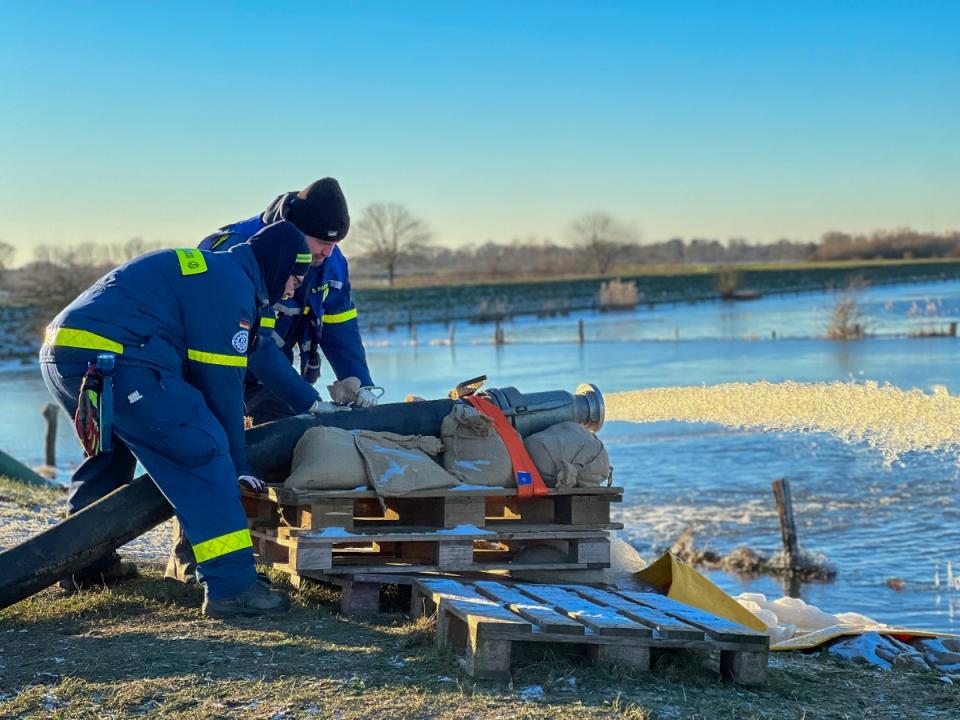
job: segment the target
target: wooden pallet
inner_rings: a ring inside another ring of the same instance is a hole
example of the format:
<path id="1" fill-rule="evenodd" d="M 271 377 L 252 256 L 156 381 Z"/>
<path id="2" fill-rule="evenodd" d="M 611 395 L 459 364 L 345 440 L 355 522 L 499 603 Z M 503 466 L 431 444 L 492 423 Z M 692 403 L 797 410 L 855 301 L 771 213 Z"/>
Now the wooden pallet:
<path id="1" fill-rule="evenodd" d="M 521 523 L 531 525 L 589 526 L 598 529 L 620 529 L 623 525 L 610 522 L 610 503 L 622 501 L 622 487 L 552 489 L 546 497 L 519 500 L 516 488 L 483 488 L 475 487 L 417 493 L 402 497 L 380 498 L 370 489 L 318 491 L 270 487 L 266 494 L 260 495 L 244 491 L 242 499 L 252 527 L 290 527 L 314 530 L 329 528 L 390 530 L 397 527 L 454 528 L 466 524 L 481 528 L 505 529 Z"/>
<path id="2" fill-rule="evenodd" d="M 539 585 L 484 581 L 468 581 L 445 578 L 430 579 L 420 578 L 414 582 L 412 613 L 437 613 L 436 645 L 441 648 L 449 647 L 462 654 L 462 663 L 467 673 L 476 678 L 509 679 L 513 646 L 518 643 L 547 643 L 582 646 L 593 662 L 608 662 L 643 670 L 650 669 L 651 652 L 719 651 L 721 673 L 742 684 L 760 684 L 766 682 L 769 641 L 767 636 L 658 594 L 617 590 L 604 590 L 581 585 Z"/>
<path id="3" fill-rule="evenodd" d="M 443 572 L 504 570 L 584 570 L 610 567 L 609 535 L 601 529 L 571 527 L 562 531 L 550 526 L 519 525 L 513 530 L 492 530 L 464 525 L 450 530 L 405 528 L 397 532 L 385 533 L 372 529 L 329 528 L 313 531 L 291 528 L 259 528 L 251 531 L 255 549 L 261 562 L 292 575 L 313 573 L 348 574 Z M 519 552 L 530 544 L 548 542 L 566 550 L 567 556 L 563 562 L 539 563 L 515 561 Z"/>

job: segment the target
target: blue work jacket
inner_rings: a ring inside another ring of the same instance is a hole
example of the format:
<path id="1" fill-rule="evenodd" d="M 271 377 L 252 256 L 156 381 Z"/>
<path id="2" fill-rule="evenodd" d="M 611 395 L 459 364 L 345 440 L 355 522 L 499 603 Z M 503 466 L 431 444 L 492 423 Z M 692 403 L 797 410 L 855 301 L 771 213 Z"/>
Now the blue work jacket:
<path id="1" fill-rule="evenodd" d="M 294 296 L 263 310 L 260 317 L 260 338 L 249 358 L 249 375 L 259 380 L 296 413 L 306 412 L 319 396 L 317 390 L 304 378 L 309 375 L 308 361 L 319 352 L 323 353 L 338 379 L 355 376 L 366 386 L 373 386 L 359 330 L 356 309 L 351 299 L 348 264 L 338 246 L 320 266 L 312 266 Z M 297 194 L 287 193 L 278 197 L 262 214 L 222 228 L 202 241 L 199 246 L 201 250 L 224 251 L 242 243 L 268 224 L 284 219 L 291 199 Z M 292 367 L 293 349 L 299 345 L 301 360 L 300 373 Z"/>
<path id="2" fill-rule="evenodd" d="M 231 456 L 238 474 L 249 474 L 244 438 L 243 384 L 251 329 L 255 323 L 260 305 L 267 306 L 267 294 L 255 256 L 249 245 L 243 244 L 226 253 L 205 253 L 195 249 L 161 250 L 138 257 L 109 272 L 62 310 L 48 327 L 40 362 L 87 361 L 93 352 L 114 352 L 118 364 L 136 364 L 151 367 L 160 372 L 181 375 L 202 393 L 207 404 L 225 431 Z"/>

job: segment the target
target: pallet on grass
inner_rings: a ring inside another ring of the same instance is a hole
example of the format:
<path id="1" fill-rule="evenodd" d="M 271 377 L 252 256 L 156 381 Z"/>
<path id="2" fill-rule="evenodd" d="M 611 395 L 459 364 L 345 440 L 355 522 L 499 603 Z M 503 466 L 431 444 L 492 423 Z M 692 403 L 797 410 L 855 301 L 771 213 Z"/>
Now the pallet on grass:
<path id="1" fill-rule="evenodd" d="M 413 585 L 412 613 L 437 613 L 436 645 L 441 648 L 449 647 L 461 654 L 465 672 L 476 678 L 505 679 L 509 677 L 514 645 L 528 643 L 582 646 L 592 661 L 613 663 L 642 670 L 650 669 L 651 652 L 719 651 L 721 673 L 741 684 L 760 684 L 766 682 L 769 642 L 768 637 L 724 619 L 657 594 L 593 588 L 581 585 L 544 585 L 438 578 L 418 578 Z"/>
<path id="2" fill-rule="evenodd" d="M 353 574 L 487 571 L 494 570 L 582 570 L 608 568 L 610 563 L 609 535 L 603 530 L 527 526 L 517 530 L 497 531 L 467 526 L 449 530 L 428 529 L 386 533 L 370 530 L 333 528 L 317 531 L 283 528 L 262 528 L 251 531 L 255 549 L 261 562 L 291 575 L 302 575 L 310 573 Z M 527 547 L 545 542 L 566 550 L 566 559 L 561 562 L 537 563 L 518 560 L 518 554 Z"/>
<path id="3" fill-rule="evenodd" d="M 427 527 L 453 529 L 464 524 L 491 529 L 508 528 L 521 524 L 588 526 L 599 529 L 620 529 L 623 525 L 610 522 L 610 504 L 622 501 L 622 488 L 605 487 L 551 489 L 546 497 L 519 499 L 516 488 L 489 488 L 474 486 L 462 486 L 449 490 L 414 493 L 401 497 L 378 497 L 375 492 L 364 487 L 348 490 L 305 490 L 271 487 L 262 496 L 246 491 L 242 493 L 242 500 L 252 527 L 290 527 L 313 530 L 334 527 L 348 529 L 371 528 L 387 531 L 394 527 Z"/>

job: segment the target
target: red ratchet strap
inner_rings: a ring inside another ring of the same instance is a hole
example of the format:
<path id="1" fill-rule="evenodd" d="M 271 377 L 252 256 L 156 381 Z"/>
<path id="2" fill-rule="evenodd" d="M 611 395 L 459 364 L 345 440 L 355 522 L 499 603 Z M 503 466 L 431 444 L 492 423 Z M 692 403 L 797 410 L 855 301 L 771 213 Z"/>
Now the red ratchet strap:
<path id="1" fill-rule="evenodd" d="M 548 495 L 548 490 L 526 449 L 521 438 L 501 410 L 486 398 L 474 394 L 461 398 L 472 405 L 478 412 L 492 419 L 494 428 L 506 447 L 510 458 L 515 476 L 519 498 L 539 497 Z"/>

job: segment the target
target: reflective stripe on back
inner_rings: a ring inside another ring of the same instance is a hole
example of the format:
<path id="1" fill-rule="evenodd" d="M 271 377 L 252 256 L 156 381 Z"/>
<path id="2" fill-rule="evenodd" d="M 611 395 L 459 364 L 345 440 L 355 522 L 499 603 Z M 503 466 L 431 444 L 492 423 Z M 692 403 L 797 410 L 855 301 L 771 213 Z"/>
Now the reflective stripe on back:
<path id="1" fill-rule="evenodd" d="M 252 547 L 252 541 L 249 530 L 245 528 L 204 541 L 193 546 L 193 552 L 198 563 L 202 563 L 236 551 Z"/>
<path id="2" fill-rule="evenodd" d="M 357 317 L 358 313 L 356 308 L 349 309 L 351 310 L 336 314 L 324 314 L 322 321 L 325 324 L 333 324 L 346 322 Z"/>
<path id="3" fill-rule="evenodd" d="M 274 328 L 276 325 L 276 318 L 263 317 L 260 321 L 260 326 L 263 328 Z"/>
<path id="4" fill-rule="evenodd" d="M 83 330 L 61 327 L 57 328 L 48 328 L 45 337 L 45 345 L 107 351 L 121 354 L 125 351 L 121 344 L 91 332 Z"/>
<path id="5" fill-rule="evenodd" d="M 184 276 L 203 273 L 207 271 L 207 267 L 205 259 L 201 251 L 196 249 L 176 249 L 175 251 L 180 265 L 181 273 Z"/>
<path id="6" fill-rule="evenodd" d="M 187 353 L 188 359 L 198 362 L 209 364 L 239 367 L 247 367 L 247 357 L 239 355 L 230 355 L 206 352 L 188 348 Z"/>

